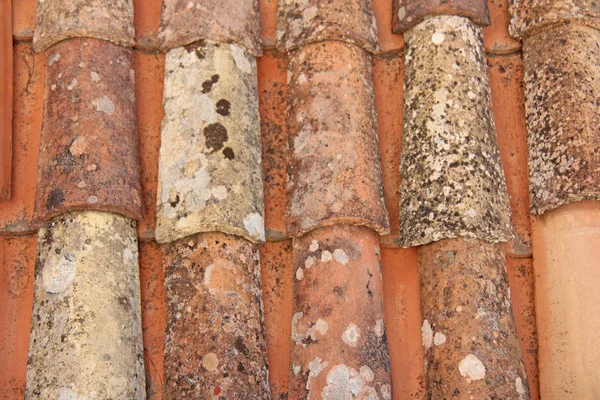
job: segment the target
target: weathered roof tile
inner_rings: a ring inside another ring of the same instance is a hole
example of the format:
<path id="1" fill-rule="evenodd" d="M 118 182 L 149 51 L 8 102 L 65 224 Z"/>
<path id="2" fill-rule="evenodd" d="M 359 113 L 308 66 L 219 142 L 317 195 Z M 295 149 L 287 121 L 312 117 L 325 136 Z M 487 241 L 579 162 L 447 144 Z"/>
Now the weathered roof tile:
<path id="1" fill-rule="evenodd" d="M 159 22 L 162 9 L 163 0 L 133 0 L 134 10 L 134 18 L 135 42 L 136 48 L 150 50 L 158 49 L 159 45 L 158 36 Z"/>
<path id="2" fill-rule="evenodd" d="M 12 1 L 12 25 L 13 35 L 16 40 L 32 40 L 34 34 L 35 20 L 36 0 L 20 0 L 18 1 Z"/>
<path id="3" fill-rule="evenodd" d="M 102 39 L 124 46 L 132 46 L 134 42 L 133 9 L 132 0 L 37 0 L 35 33 L 33 38 L 35 51 L 42 51 L 65 39 L 83 37 Z"/>
<path id="4" fill-rule="evenodd" d="M 279 4 L 279 16 L 277 28 L 278 48 L 289 51 L 309 44 L 327 40 L 336 40 L 358 45 L 370 52 L 374 53 L 378 52 L 377 28 L 372 6 L 372 0 L 357 0 L 353 1 L 339 0 L 322 1 L 318 0 L 281 0 Z"/>
<path id="5" fill-rule="evenodd" d="M 414 246 L 452 237 L 476 238 L 490 242 L 509 241 L 513 238 L 507 190 L 497 145 L 481 28 L 465 17 L 443 16 L 429 19 L 409 31 L 406 36 L 405 104 L 404 109 L 405 121 L 401 165 L 402 182 L 400 186 L 400 230 L 403 246 Z"/>
<path id="6" fill-rule="evenodd" d="M 0 104 L 0 200 L 10 199 L 11 193 L 12 148 L 12 124 L 13 102 L 8 99 L 13 99 L 13 48 L 12 25 L 11 0 L 2 0 L 0 3 L 0 75 L 0 99 L 4 99 Z"/>
<path id="7" fill-rule="evenodd" d="M 393 12 L 393 8 L 392 4 L 396 0 L 372 0 L 375 19 L 376 19 L 379 48 L 379 53 L 384 53 L 401 50 L 404 46 L 404 35 L 394 34 L 392 30 Z"/>
<path id="8" fill-rule="evenodd" d="M 258 105 L 256 60 L 237 45 L 211 42 L 199 42 L 192 45 L 173 49 L 167 54 L 164 99 L 165 118 L 162 125 L 157 204 L 157 220 L 156 237 L 159 242 L 168 242 L 194 233 L 217 231 L 241 236 L 255 242 L 265 241 L 263 191 L 261 159 L 260 126 Z"/>
<path id="9" fill-rule="evenodd" d="M 600 66 L 597 61 L 600 57 L 600 30 L 572 24 L 541 32 L 524 41 L 525 99 L 527 114 L 531 208 L 532 214 L 540 214 L 564 204 L 590 199 L 600 200 L 600 113 L 598 108 L 600 95 Z"/>
<path id="10" fill-rule="evenodd" d="M 393 32 L 398 33 L 404 33 L 430 17 L 444 15 L 465 17 L 469 18 L 475 23 L 481 25 L 488 25 L 490 22 L 489 12 L 486 0 L 393 0 Z"/>
<path id="11" fill-rule="evenodd" d="M 288 73 L 289 91 L 291 110 L 289 118 L 290 135 L 289 139 L 287 219 L 288 235 L 299 236 L 315 228 L 336 224 L 364 225 L 383 235 L 389 233 L 389 222 L 384 200 L 378 146 L 376 117 L 373 92 L 371 56 L 360 47 L 337 41 L 328 41 L 303 47 L 290 54 Z"/>
<path id="12" fill-rule="evenodd" d="M 205 40 L 236 44 L 255 56 L 261 55 L 262 51 L 258 0 L 164 0 L 159 31 L 159 40 L 162 48 L 169 49 L 189 44 L 201 40 Z"/>
<path id="13" fill-rule="evenodd" d="M 509 7 L 509 0 L 489 0 L 488 3 L 491 24 L 483 28 L 484 45 L 486 52 L 494 54 L 508 54 L 518 52 L 521 47 L 521 43 L 510 36 L 508 28 L 510 18 Z"/>
<path id="14" fill-rule="evenodd" d="M 61 42 L 47 51 L 44 116 L 38 168 L 36 200 L 36 218 L 44 220 L 72 210 L 101 210 L 119 213 L 134 219 L 141 219 L 142 214 L 135 109 L 133 58 L 131 50 L 102 40 L 77 38 Z"/>

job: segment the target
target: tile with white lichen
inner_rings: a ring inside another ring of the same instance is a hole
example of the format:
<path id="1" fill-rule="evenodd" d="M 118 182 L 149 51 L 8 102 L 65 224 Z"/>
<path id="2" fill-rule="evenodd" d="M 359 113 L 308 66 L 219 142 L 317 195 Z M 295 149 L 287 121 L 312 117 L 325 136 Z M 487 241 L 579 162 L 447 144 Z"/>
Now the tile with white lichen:
<path id="1" fill-rule="evenodd" d="M 170 49 L 202 40 L 206 40 L 236 44 L 255 56 L 262 54 L 258 0 L 164 0 L 160 23 L 158 36 L 161 47 L 165 49 Z"/>
<path id="2" fill-rule="evenodd" d="M 133 0 L 127 0 L 37 0 L 36 13 L 36 24 L 33 42 L 35 51 L 42 51 L 63 40 L 71 38 L 84 37 L 106 40 L 124 46 L 132 46 L 134 42 L 133 11 Z"/>
<path id="3" fill-rule="evenodd" d="M 287 204 L 286 214 L 288 235 L 299 236 L 315 228 L 336 224 L 364 225 L 383 235 L 389 233 L 389 223 L 383 195 L 382 176 L 378 148 L 377 123 L 374 102 L 371 55 L 359 47 L 338 41 L 328 41 L 305 46 L 291 53 L 288 70 L 290 109 L 289 118 Z"/>
<path id="4" fill-rule="evenodd" d="M 158 242 L 169 242 L 195 233 L 216 231 L 242 236 L 254 242 L 265 241 L 259 110 L 258 105 L 256 60 L 237 45 L 208 42 L 199 42 L 191 45 L 170 50 L 166 56 L 164 100 L 165 117 L 162 124 L 157 203 L 157 218 L 156 237 Z"/>
<path id="5" fill-rule="evenodd" d="M 168 400 L 185 398 L 206 399 L 217 398 L 240 399 L 269 399 L 269 393 L 266 342 L 262 309 L 260 267 L 258 247 L 245 239 L 220 233 L 201 233 L 162 246 L 165 283 L 167 322 L 165 349 L 163 399 Z"/>
<path id="6" fill-rule="evenodd" d="M 476 238 L 490 242 L 507 242 L 513 238 L 507 189 L 500 159 L 491 107 L 491 98 L 486 61 L 480 27 L 465 17 L 435 17 L 421 23 L 406 33 L 404 128 L 400 169 L 403 181 L 400 185 L 400 227 L 401 245 L 406 247 L 426 244 L 440 239 L 457 237 Z"/>
<path id="7" fill-rule="evenodd" d="M 490 24 L 490 17 L 487 2 L 486 0 L 393 0 L 393 33 L 404 33 L 425 20 L 433 16 L 445 15 L 466 17 L 471 19 L 474 23 L 485 26 Z"/>
<path id="8" fill-rule="evenodd" d="M 600 29 L 600 2 L 587 0 L 510 0 L 510 8 L 511 18 L 509 28 L 510 33 L 514 38 L 523 39 L 534 35 L 553 25 L 573 24 L 589 26 L 595 29 Z"/>
<path id="9" fill-rule="evenodd" d="M 38 239 L 38 258 L 35 279 L 34 302 L 27 373 L 26 398 L 71 398 L 146 399 L 142 338 L 138 248 L 134 221 L 116 214 L 87 211 L 65 214 L 42 226 Z"/>
<path id="10" fill-rule="evenodd" d="M 391 399 L 390 367 L 383 309 L 379 245 L 377 234 L 368 228 L 345 225 L 339 225 L 315 230 L 293 241 L 294 290 L 292 325 L 292 347 L 290 381 L 290 398 L 297 399 L 321 398 L 327 400 L 358 398 Z"/>
<path id="11" fill-rule="evenodd" d="M 38 220 L 46 220 L 72 210 L 98 210 L 119 213 L 134 219 L 141 219 L 142 208 L 135 107 L 133 57 L 132 50 L 99 39 L 77 38 L 60 42 L 46 52 L 44 111 L 37 177 L 35 215 Z"/>
<path id="12" fill-rule="evenodd" d="M 541 214 L 562 205 L 588 199 L 600 200 L 600 96 L 600 31 L 584 26 L 570 25 L 542 32 L 524 41 L 523 54 L 525 73 L 524 81 L 529 153 L 529 171 L 531 210 L 533 214 Z"/>
<path id="13" fill-rule="evenodd" d="M 277 24 L 277 44 L 280 49 L 289 51 L 313 43 L 329 40 L 335 40 L 355 44 L 374 54 L 378 51 L 377 28 L 372 5 L 372 0 L 357 0 L 353 1 L 337 0 L 324 1 L 314 0 L 282 0 L 279 4 L 279 14 Z"/>

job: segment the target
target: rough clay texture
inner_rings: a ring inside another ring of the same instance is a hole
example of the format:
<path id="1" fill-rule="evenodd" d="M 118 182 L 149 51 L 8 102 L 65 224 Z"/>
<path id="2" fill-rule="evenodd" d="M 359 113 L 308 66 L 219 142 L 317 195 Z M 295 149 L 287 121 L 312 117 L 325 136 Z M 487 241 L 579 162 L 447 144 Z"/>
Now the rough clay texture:
<path id="1" fill-rule="evenodd" d="M 499 246 L 475 240 L 451 239 L 430 244 L 419 249 L 419 264 L 421 287 L 421 299 L 423 318 L 422 337 L 425 354 L 426 378 L 429 397 L 433 399 L 452 398 L 495 398 L 529 400 L 528 384 L 513 320 L 504 254 Z"/>
<path id="2" fill-rule="evenodd" d="M 286 211 L 288 234 L 298 236 L 316 228 L 336 224 L 364 225 L 383 235 L 389 233 L 389 223 L 383 195 L 382 177 L 378 149 L 377 124 L 373 90 L 371 56 L 359 47 L 335 40 L 306 46 L 291 53 L 288 72 L 288 88 L 291 110 L 289 117 L 288 194 Z"/>
<path id="3" fill-rule="evenodd" d="M 26 399 L 146 399 L 142 338 L 138 250 L 135 221 L 115 214 L 88 211 L 70 213 L 55 219 L 40 229 L 38 243 L 38 258 L 35 281 L 35 294 L 30 341 L 26 394 Z"/>
<path id="4" fill-rule="evenodd" d="M 572 25 L 545 31 L 526 40 L 523 47 L 525 75 L 525 98 L 528 133 L 531 212 L 538 215 L 562 205 L 588 199 L 600 200 L 600 72 L 600 31 L 587 27 Z"/>
<path id="5" fill-rule="evenodd" d="M 463 237 L 480 239 L 489 242 L 503 242 L 512 240 L 511 218 L 505 180 L 500 160 L 491 107 L 491 98 L 485 57 L 480 29 L 468 19 L 460 17 L 434 17 L 413 28 L 406 36 L 405 104 L 404 109 L 405 121 L 400 170 L 403 180 L 400 186 L 400 230 L 403 246 L 407 247 L 425 244 L 445 238 Z"/>
<path id="6" fill-rule="evenodd" d="M 341 41 L 357 45 L 372 53 L 378 52 L 377 28 L 372 5 L 372 0 L 356 0 L 352 1 L 340 0 L 321 1 L 317 0 L 281 0 L 279 4 L 279 12 L 277 26 L 277 41 L 279 49 L 289 51 L 313 43 L 331 40 Z"/>
<path id="7" fill-rule="evenodd" d="M 65 39 L 81 37 L 95 38 L 109 41 L 124 46 L 133 46 L 134 41 L 133 10 L 133 0 L 37 0 L 36 13 L 36 26 L 33 40 L 35 51 L 40 52 Z"/>
<path id="8" fill-rule="evenodd" d="M 579 25 L 586 25 L 596 29 L 600 29 L 600 2 L 592 0 L 510 0 L 510 8 L 511 18 L 509 27 L 509 31 L 512 36 L 519 39 L 525 39 L 535 35 L 541 31 L 554 25 L 561 25 L 573 23 Z"/>
<path id="9" fill-rule="evenodd" d="M 165 343 L 165 358 L 163 400 L 192 398 L 199 399 L 269 399 L 266 345 L 262 307 L 259 255 L 257 246 L 244 239 L 220 233 L 202 233 L 163 246 L 163 259 L 167 305 L 167 329 Z"/>
<path id="10" fill-rule="evenodd" d="M 325 400 L 352 399 L 391 399 L 390 368 L 383 309 L 382 280 L 378 240 L 376 233 L 367 228 L 344 225 L 314 230 L 303 237 L 294 240 L 294 297 L 292 323 L 292 353 L 290 377 L 290 399 L 321 399 Z"/>
<path id="11" fill-rule="evenodd" d="M 485 26 L 490 24 L 490 17 L 487 0 L 393 0 L 393 23 L 392 27 L 394 33 L 405 33 L 428 18 L 435 16 L 447 15 L 464 17 L 469 18 L 476 24 Z"/>
<path id="12" fill-rule="evenodd" d="M 99 210 L 119 213 L 134 219 L 142 219 L 142 209 L 138 155 L 138 147 L 135 114 L 134 78 L 132 51 L 105 41 L 96 39 L 71 39 L 57 44 L 47 51 L 46 58 L 44 115 L 38 165 L 35 214 L 37 219 L 44 220 L 74 210 Z"/>
<path id="13" fill-rule="evenodd" d="M 170 49 L 192 43 L 201 40 L 208 40 L 236 44 L 255 56 L 260 56 L 262 52 L 258 0 L 164 0 L 158 36 L 161 47 L 165 49 Z"/>
<path id="14" fill-rule="evenodd" d="M 256 60 L 236 45 L 200 42 L 170 50 L 166 60 L 164 99 L 165 117 L 162 124 L 158 190 L 156 239 L 160 242 L 172 241 L 194 233 L 215 231 L 242 236 L 254 242 L 264 241 L 264 212 L 259 112 L 258 105 Z"/>

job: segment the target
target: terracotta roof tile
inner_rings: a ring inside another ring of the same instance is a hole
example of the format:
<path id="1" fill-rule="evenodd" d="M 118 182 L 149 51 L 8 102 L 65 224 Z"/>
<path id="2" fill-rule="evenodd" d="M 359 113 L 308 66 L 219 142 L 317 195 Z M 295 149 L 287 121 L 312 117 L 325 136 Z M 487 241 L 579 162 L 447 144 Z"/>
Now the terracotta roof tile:
<path id="1" fill-rule="evenodd" d="M 199 42 L 193 45 L 170 50 L 167 55 L 164 98 L 165 118 L 162 125 L 157 206 L 157 222 L 156 237 L 159 242 L 168 242 L 194 233 L 217 231 L 241 236 L 256 242 L 265 241 L 263 192 L 256 64 L 255 58 L 245 53 L 239 46 L 209 42 Z"/>
<path id="2" fill-rule="evenodd" d="M 35 51 L 42 51 L 63 40 L 71 38 L 84 37 L 101 39 L 125 46 L 132 46 L 134 42 L 133 11 L 133 5 L 132 0 L 71 0 L 67 1 L 55 0 L 37 0 L 35 33 L 33 38 Z"/>
<path id="3" fill-rule="evenodd" d="M 134 55 L 136 111 L 139 141 L 140 169 L 141 176 L 142 198 L 144 206 L 144 219 L 140 220 L 137 227 L 139 240 L 147 240 L 154 239 L 156 224 L 156 205 L 158 178 L 158 166 L 161 131 L 161 122 L 164 116 L 163 101 L 165 54 L 145 54 L 135 50 Z"/>
<path id="4" fill-rule="evenodd" d="M 288 395 L 290 364 L 292 307 L 294 282 L 294 274 L 292 240 L 276 242 L 268 242 L 260 246 L 261 278 L 263 290 L 264 318 L 269 369 L 269 380 L 272 399 L 287 399 Z"/>
<path id="5" fill-rule="evenodd" d="M 169 49 L 189 44 L 201 40 L 205 40 L 236 44 L 255 56 L 259 56 L 262 52 L 259 9 L 257 0 L 164 0 L 159 31 L 159 38 L 162 48 Z"/>
<path id="6" fill-rule="evenodd" d="M 27 349 L 31 324 L 31 312 L 33 305 L 33 279 L 35 264 L 36 236 L 4 237 L 0 235 L 0 399 L 15 399 L 24 398 L 26 370 L 27 366 Z"/>
<path id="7" fill-rule="evenodd" d="M 432 398 L 443 398 L 453 393 L 468 394 L 476 398 L 494 397 L 528 399 L 528 385 L 512 315 L 507 277 L 505 271 L 505 258 L 500 246 L 475 240 L 452 239 L 437 242 L 419 248 L 419 261 L 423 318 L 422 332 L 428 388 L 428 395 Z"/>
<path id="8" fill-rule="evenodd" d="M 475 238 L 491 242 L 510 241 L 513 237 L 506 185 L 497 146 L 491 107 L 491 98 L 480 28 L 464 17 L 433 17 L 407 32 L 406 41 L 405 103 L 404 108 L 405 121 L 401 165 L 402 182 L 400 186 L 400 230 L 403 246 L 415 246 L 446 238 L 460 237 Z"/>
<path id="9" fill-rule="evenodd" d="M 19 40 L 32 40 L 34 34 L 35 24 L 35 18 L 36 0 L 21 0 L 17 1 L 12 1 L 12 27 L 14 39 Z"/>
<path id="10" fill-rule="evenodd" d="M 484 44 L 486 51 L 493 54 L 506 54 L 518 52 L 521 47 L 521 43 L 511 37 L 508 30 L 508 26 L 510 17 L 509 8 L 509 0 L 488 0 L 488 6 L 490 14 L 490 18 L 491 24 L 483 28 Z"/>
<path id="11" fill-rule="evenodd" d="M 276 47 L 276 36 L 278 8 L 278 0 L 259 0 L 260 20 L 262 41 L 264 48 L 272 48 Z"/>
<path id="12" fill-rule="evenodd" d="M 88 211 L 66 214 L 40 228 L 38 244 L 38 266 L 36 270 L 33 313 L 27 376 L 26 398 L 85 397 L 124 399 L 145 399 L 145 386 L 138 270 L 138 246 L 134 224 L 130 219 L 114 214 Z"/>
<path id="13" fill-rule="evenodd" d="M 11 200 L 0 201 L 0 232 L 7 233 L 30 233 L 37 230 L 37 226 L 33 220 L 35 191 L 36 187 L 36 171 L 42 122 L 42 113 L 44 97 L 44 71 L 45 57 L 44 53 L 37 54 L 33 52 L 31 43 L 24 43 L 14 45 L 14 72 L 13 143 L 13 155 L 12 174 L 13 186 Z"/>
<path id="14" fill-rule="evenodd" d="M 584 0 L 510 0 L 511 19 L 509 28 L 511 35 L 522 40 L 538 33 L 552 25 L 561 25 L 565 23 L 572 22 L 581 25 L 586 25 L 596 29 L 600 29 L 600 3 L 596 1 Z"/>
<path id="15" fill-rule="evenodd" d="M 336 41 L 328 41 L 303 47 L 291 53 L 288 72 L 289 92 L 291 110 L 289 118 L 290 136 L 289 140 L 287 217 L 288 235 L 299 236 L 315 228 L 336 224 L 364 225 L 382 234 L 389 233 L 388 215 L 384 205 L 381 171 L 378 152 L 377 126 L 371 74 L 372 70 L 370 55 L 359 47 Z"/>
<path id="16" fill-rule="evenodd" d="M 220 233 L 201 233 L 163 246 L 163 256 L 167 309 L 167 328 L 165 344 L 165 378 L 163 396 L 164 400 L 188 397 L 202 399 L 220 396 L 235 399 L 268 398 L 269 390 L 262 309 L 259 255 L 257 245 L 241 238 Z"/>
<path id="17" fill-rule="evenodd" d="M 73 39 L 57 44 L 47 51 L 44 116 L 38 168 L 36 202 L 36 217 L 43 220 L 75 209 L 98 210 L 116 212 L 135 219 L 141 219 L 142 213 L 135 114 L 134 77 L 132 51 L 105 41 L 94 39 Z"/>
<path id="18" fill-rule="evenodd" d="M 380 53 L 384 53 L 401 50 L 404 46 L 404 39 L 403 35 L 395 34 L 392 32 L 393 8 L 392 3 L 396 0 L 372 0 L 374 14 L 377 26 L 377 33 Z"/>
<path id="19" fill-rule="evenodd" d="M 393 0 L 393 32 L 400 33 L 406 32 L 430 17 L 443 15 L 458 16 L 469 18 L 476 24 L 483 25 L 489 25 L 490 21 L 489 12 L 486 0 Z"/>
<path id="20" fill-rule="evenodd" d="M 159 46 L 158 35 L 159 24 L 163 1 L 161 0 L 133 0 L 134 14 L 135 44 L 137 48 L 149 50 L 158 49 Z"/>
<path id="21" fill-rule="evenodd" d="M 383 317 L 382 284 L 378 240 L 376 233 L 367 228 L 344 225 L 337 225 L 312 231 L 300 238 L 294 239 L 294 269 L 295 281 L 292 326 L 292 354 L 290 378 L 290 399 L 313 398 L 320 394 L 323 398 L 342 399 L 354 397 L 392 399 L 387 339 Z"/>
<path id="22" fill-rule="evenodd" d="M 600 31 L 584 26 L 570 25 L 542 32 L 524 41 L 525 95 L 529 144 L 529 170 L 531 205 L 531 212 L 538 215 L 564 204 L 590 199 L 600 200 L 600 151 L 598 99 L 600 95 L 600 65 L 592 60 L 600 60 Z"/>
<path id="23" fill-rule="evenodd" d="M 358 45 L 370 52 L 374 53 L 378 51 L 377 34 L 377 27 L 372 6 L 372 0 L 359 0 L 355 1 L 337 0 L 324 1 L 316 0 L 281 0 L 279 4 L 279 19 L 277 23 L 277 32 L 278 48 L 289 51 L 313 43 L 329 40 L 336 40 Z"/>
<path id="24" fill-rule="evenodd" d="M 0 73 L 2 78 L 0 82 L 0 99 L 13 99 L 13 51 L 11 0 L 2 0 L 0 3 Z M 9 199 L 11 195 L 12 141 L 12 124 L 13 102 L 9 100 L 5 100 L 0 105 L 0 200 Z"/>
<path id="25" fill-rule="evenodd" d="M 261 126 L 262 152 L 262 160 L 264 184 L 265 227 L 267 240 L 281 240 L 287 237 L 285 216 L 286 192 L 286 153 L 288 134 L 287 122 L 286 118 L 289 112 L 287 84 L 287 55 L 283 53 L 269 52 L 258 59 L 258 90 Z"/>

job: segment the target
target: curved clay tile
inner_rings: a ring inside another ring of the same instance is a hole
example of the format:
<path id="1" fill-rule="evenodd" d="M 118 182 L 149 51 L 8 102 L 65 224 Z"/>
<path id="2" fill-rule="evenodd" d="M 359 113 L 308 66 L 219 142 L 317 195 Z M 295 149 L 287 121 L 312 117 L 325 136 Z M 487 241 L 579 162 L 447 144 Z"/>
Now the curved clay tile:
<path id="1" fill-rule="evenodd" d="M 600 29 L 600 2 L 588 0 L 511 0 L 510 11 L 512 17 L 510 23 L 509 30 L 512 36 L 520 39 L 524 39 L 534 35 L 546 28 L 552 25 L 561 25 L 570 23 L 589 26 L 596 29 Z"/>
<path id="2" fill-rule="evenodd" d="M 303 47 L 290 54 L 288 73 L 290 105 L 289 128 L 287 223 L 289 236 L 299 236 L 315 228 L 336 224 L 364 225 L 383 235 L 389 233 L 389 223 L 384 201 L 378 146 L 376 115 L 374 105 L 371 59 L 370 55 L 359 47 L 338 41 L 328 41 Z"/>
<path id="3" fill-rule="evenodd" d="M 66 214 L 41 227 L 38 238 L 38 265 L 35 278 L 34 301 L 27 376 L 26 398 L 101 398 L 142 400 L 146 398 L 143 357 L 138 250 L 135 225 L 130 219 L 113 214 L 87 211 Z"/>
<path id="4" fill-rule="evenodd" d="M 157 220 L 156 237 L 158 242 L 168 242 L 194 233 L 217 231 L 244 237 L 254 242 L 265 241 L 259 110 L 258 105 L 256 60 L 237 45 L 222 44 L 211 42 L 199 42 L 192 45 L 169 50 L 166 61 L 164 100 L 165 117 L 162 124 L 157 207 Z"/>
<path id="5" fill-rule="evenodd" d="M 44 116 L 38 168 L 36 199 L 36 218 L 44 220 L 75 209 L 103 210 L 119 213 L 138 220 L 142 215 L 135 115 L 135 103 L 133 83 L 132 54 L 131 50 L 98 39 L 72 39 L 53 46 L 47 53 Z"/>
<path id="6" fill-rule="evenodd" d="M 600 94 L 600 47 L 600 31 L 587 27 L 572 24 L 545 31 L 525 40 L 523 49 L 525 74 L 525 98 L 527 113 L 531 209 L 533 214 L 540 214 L 564 204 L 590 199 L 600 200 L 600 113 L 598 109 Z"/>
<path id="7" fill-rule="evenodd" d="M 469 18 L 475 23 L 481 25 L 490 25 L 490 19 L 489 12 L 486 0 L 393 0 L 393 32 L 398 33 L 403 33 L 409 30 L 425 20 L 434 16 L 449 15 Z"/>
<path id="8" fill-rule="evenodd" d="M 422 338 L 425 355 L 426 377 L 429 398 L 437 399 L 468 396 L 479 399 L 485 398 L 528 399 L 528 384 L 512 314 L 504 254 L 500 246 L 475 240 L 452 239 L 439 241 L 419 248 L 419 266 L 421 285 L 421 300 L 423 317 Z"/>
<path id="9" fill-rule="evenodd" d="M 480 28 L 468 19 L 461 17 L 433 17 L 406 33 L 405 101 L 404 110 L 405 121 L 401 161 L 401 173 L 403 180 L 400 186 L 400 231 L 403 247 L 416 246 L 446 238 L 460 237 L 481 239 L 492 243 L 510 241 L 513 237 L 507 190 L 498 149 L 491 109 L 490 88 L 487 75 L 487 68 Z"/>
<path id="10" fill-rule="evenodd" d="M 255 56 L 260 56 L 262 52 L 259 11 L 258 6 L 258 0 L 164 0 L 158 36 L 161 47 L 165 49 L 170 49 L 192 43 L 201 40 L 205 40 L 236 44 Z"/>
<path id="11" fill-rule="evenodd" d="M 74 210 L 99 210 L 119 213 L 134 219 L 141 219 L 142 210 L 135 111 L 133 60 L 132 50 L 101 40 L 93 39 L 71 39 L 57 44 L 47 51 L 46 65 L 44 115 L 38 167 L 36 197 L 36 218 L 43 220 Z"/>
<path id="12" fill-rule="evenodd" d="M 377 28 L 372 5 L 372 0 L 331 0 L 327 1 L 313 0 L 281 0 L 279 6 L 279 15 L 277 25 L 277 39 L 279 49 L 289 51 L 313 43 L 330 40 L 335 40 L 355 44 L 372 53 L 378 52 Z"/>
<path id="13" fill-rule="evenodd" d="M 391 399 L 389 360 L 383 310 L 382 278 L 377 234 L 368 228 L 338 225 L 313 231 L 294 241 L 294 298 L 292 322 L 292 350 L 289 399 L 343 399 L 360 398 Z"/>
<path id="14" fill-rule="evenodd" d="M 42 51 L 63 40 L 71 38 L 84 37 L 102 39 L 124 46 L 134 46 L 133 7 L 132 0 L 37 0 L 36 13 L 36 26 L 33 40 L 35 52 Z"/>
<path id="15" fill-rule="evenodd" d="M 163 399 L 167 400 L 184 398 L 207 399 L 214 398 L 243 399 L 269 399 L 269 390 L 265 334 L 263 322 L 259 254 L 257 246 L 242 238 L 220 233 L 202 233 L 163 246 L 163 258 L 167 307 L 167 324 L 165 349 Z"/>

